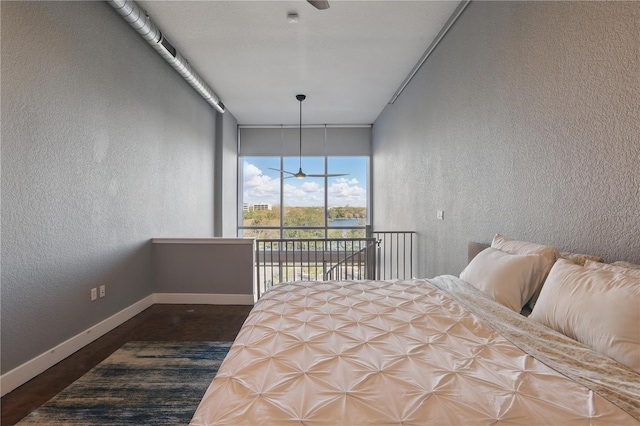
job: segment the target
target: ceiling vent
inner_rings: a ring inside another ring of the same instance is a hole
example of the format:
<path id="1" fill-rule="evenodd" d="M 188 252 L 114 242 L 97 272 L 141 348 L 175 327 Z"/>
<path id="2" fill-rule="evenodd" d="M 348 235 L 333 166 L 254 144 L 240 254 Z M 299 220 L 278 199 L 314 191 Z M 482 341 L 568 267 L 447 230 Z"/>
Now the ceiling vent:
<path id="1" fill-rule="evenodd" d="M 187 61 L 163 35 L 161 32 L 143 11 L 132 0 L 108 0 L 108 3 L 158 52 L 198 93 L 220 113 L 224 113 L 225 109 L 224 105 L 216 95 L 207 85 L 200 76 L 196 74 Z"/>

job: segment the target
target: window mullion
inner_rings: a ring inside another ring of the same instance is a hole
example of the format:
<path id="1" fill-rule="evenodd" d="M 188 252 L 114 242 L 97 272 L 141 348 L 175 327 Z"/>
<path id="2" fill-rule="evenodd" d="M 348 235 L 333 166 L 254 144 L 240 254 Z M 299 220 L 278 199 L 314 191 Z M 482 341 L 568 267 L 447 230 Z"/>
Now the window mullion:
<path id="1" fill-rule="evenodd" d="M 328 180 L 328 159 L 326 154 L 324 157 L 324 216 L 324 231 L 325 239 L 329 238 L 328 237 Z M 325 146 L 326 144 L 326 125 L 325 127 Z"/>
<path id="2" fill-rule="evenodd" d="M 280 157 L 280 216 L 280 229 L 279 233 L 280 235 L 280 239 L 284 239 L 284 180 L 284 173 L 281 171 L 284 170 L 284 158 L 282 154 Z"/>

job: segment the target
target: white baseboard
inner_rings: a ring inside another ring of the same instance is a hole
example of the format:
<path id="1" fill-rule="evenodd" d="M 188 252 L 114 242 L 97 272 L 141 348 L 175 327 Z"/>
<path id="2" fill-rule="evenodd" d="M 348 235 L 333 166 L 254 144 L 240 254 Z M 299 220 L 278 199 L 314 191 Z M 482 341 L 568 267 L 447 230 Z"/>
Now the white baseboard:
<path id="1" fill-rule="evenodd" d="M 254 305 L 254 296 L 247 294 L 188 294 L 172 293 L 154 293 L 154 303 L 159 304 L 200 304 L 223 305 Z"/>
<path id="2" fill-rule="evenodd" d="M 40 374 L 72 354 L 135 316 L 156 303 L 173 304 L 209 304 L 228 305 L 232 304 L 247 305 L 254 305 L 254 295 L 230 294 L 186 294 L 154 293 L 128 307 L 38 356 L 0 376 L 0 396 L 3 396 Z"/>
<path id="3" fill-rule="evenodd" d="M 106 319 L 49 350 L 4 374 L 0 378 L 0 392 L 2 396 L 20 386 L 77 351 L 133 317 L 149 307 L 153 304 L 153 295 L 150 295 Z"/>

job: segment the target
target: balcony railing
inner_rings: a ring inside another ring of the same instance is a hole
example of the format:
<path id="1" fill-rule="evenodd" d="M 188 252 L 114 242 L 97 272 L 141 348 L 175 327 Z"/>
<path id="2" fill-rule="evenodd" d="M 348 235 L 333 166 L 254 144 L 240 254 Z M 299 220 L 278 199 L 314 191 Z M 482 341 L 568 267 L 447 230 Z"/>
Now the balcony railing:
<path id="1" fill-rule="evenodd" d="M 377 239 L 373 238 L 347 238 L 343 239 L 256 239 L 257 246 L 256 263 L 258 298 L 273 285 L 291 281 L 322 281 L 330 279 L 375 279 L 375 260 Z"/>
<path id="2" fill-rule="evenodd" d="M 258 298 L 272 286 L 285 282 L 296 281 L 354 280 L 392 279 L 397 278 L 402 279 L 412 277 L 414 250 L 414 232 L 408 231 L 383 231 L 371 233 L 372 237 L 363 238 L 309 239 L 256 239 L 256 266 L 257 292 Z"/>
<path id="3" fill-rule="evenodd" d="M 376 275 L 378 279 L 409 279 L 413 278 L 413 268 L 414 258 L 417 253 L 415 249 L 416 239 L 416 232 L 412 231 L 374 231 L 370 234 L 378 240 L 377 267 L 377 273 Z"/>

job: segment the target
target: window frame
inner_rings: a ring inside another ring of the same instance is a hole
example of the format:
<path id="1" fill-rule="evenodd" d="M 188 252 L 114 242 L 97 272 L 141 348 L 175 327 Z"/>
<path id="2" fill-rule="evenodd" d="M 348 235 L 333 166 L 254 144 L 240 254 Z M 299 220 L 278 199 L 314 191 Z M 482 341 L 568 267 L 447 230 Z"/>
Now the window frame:
<path id="1" fill-rule="evenodd" d="M 244 163 L 246 158 L 255 158 L 259 157 L 279 159 L 280 170 L 284 170 L 285 158 L 294 158 L 290 155 L 272 154 L 274 155 L 238 155 L 237 216 L 237 236 L 248 238 L 244 234 L 244 230 L 269 230 L 278 231 L 278 239 L 285 239 L 287 231 L 301 230 L 306 231 L 319 231 L 321 239 L 333 238 L 329 233 L 339 231 L 350 231 L 362 231 L 361 237 L 366 236 L 366 232 L 372 221 L 371 206 L 371 155 L 316 155 L 302 156 L 303 164 L 305 158 L 323 158 L 324 174 L 328 173 L 330 158 L 355 158 L 365 160 L 365 171 L 366 199 L 365 204 L 366 216 L 364 225 L 346 226 L 329 226 L 328 216 L 329 206 L 329 194 L 328 187 L 330 177 L 326 176 L 322 177 L 324 186 L 323 197 L 323 226 L 284 226 L 284 186 L 286 181 L 281 178 L 286 174 L 280 171 L 279 188 L 279 199 L 280 205 L 279 226 L 244 226 Z"/>

